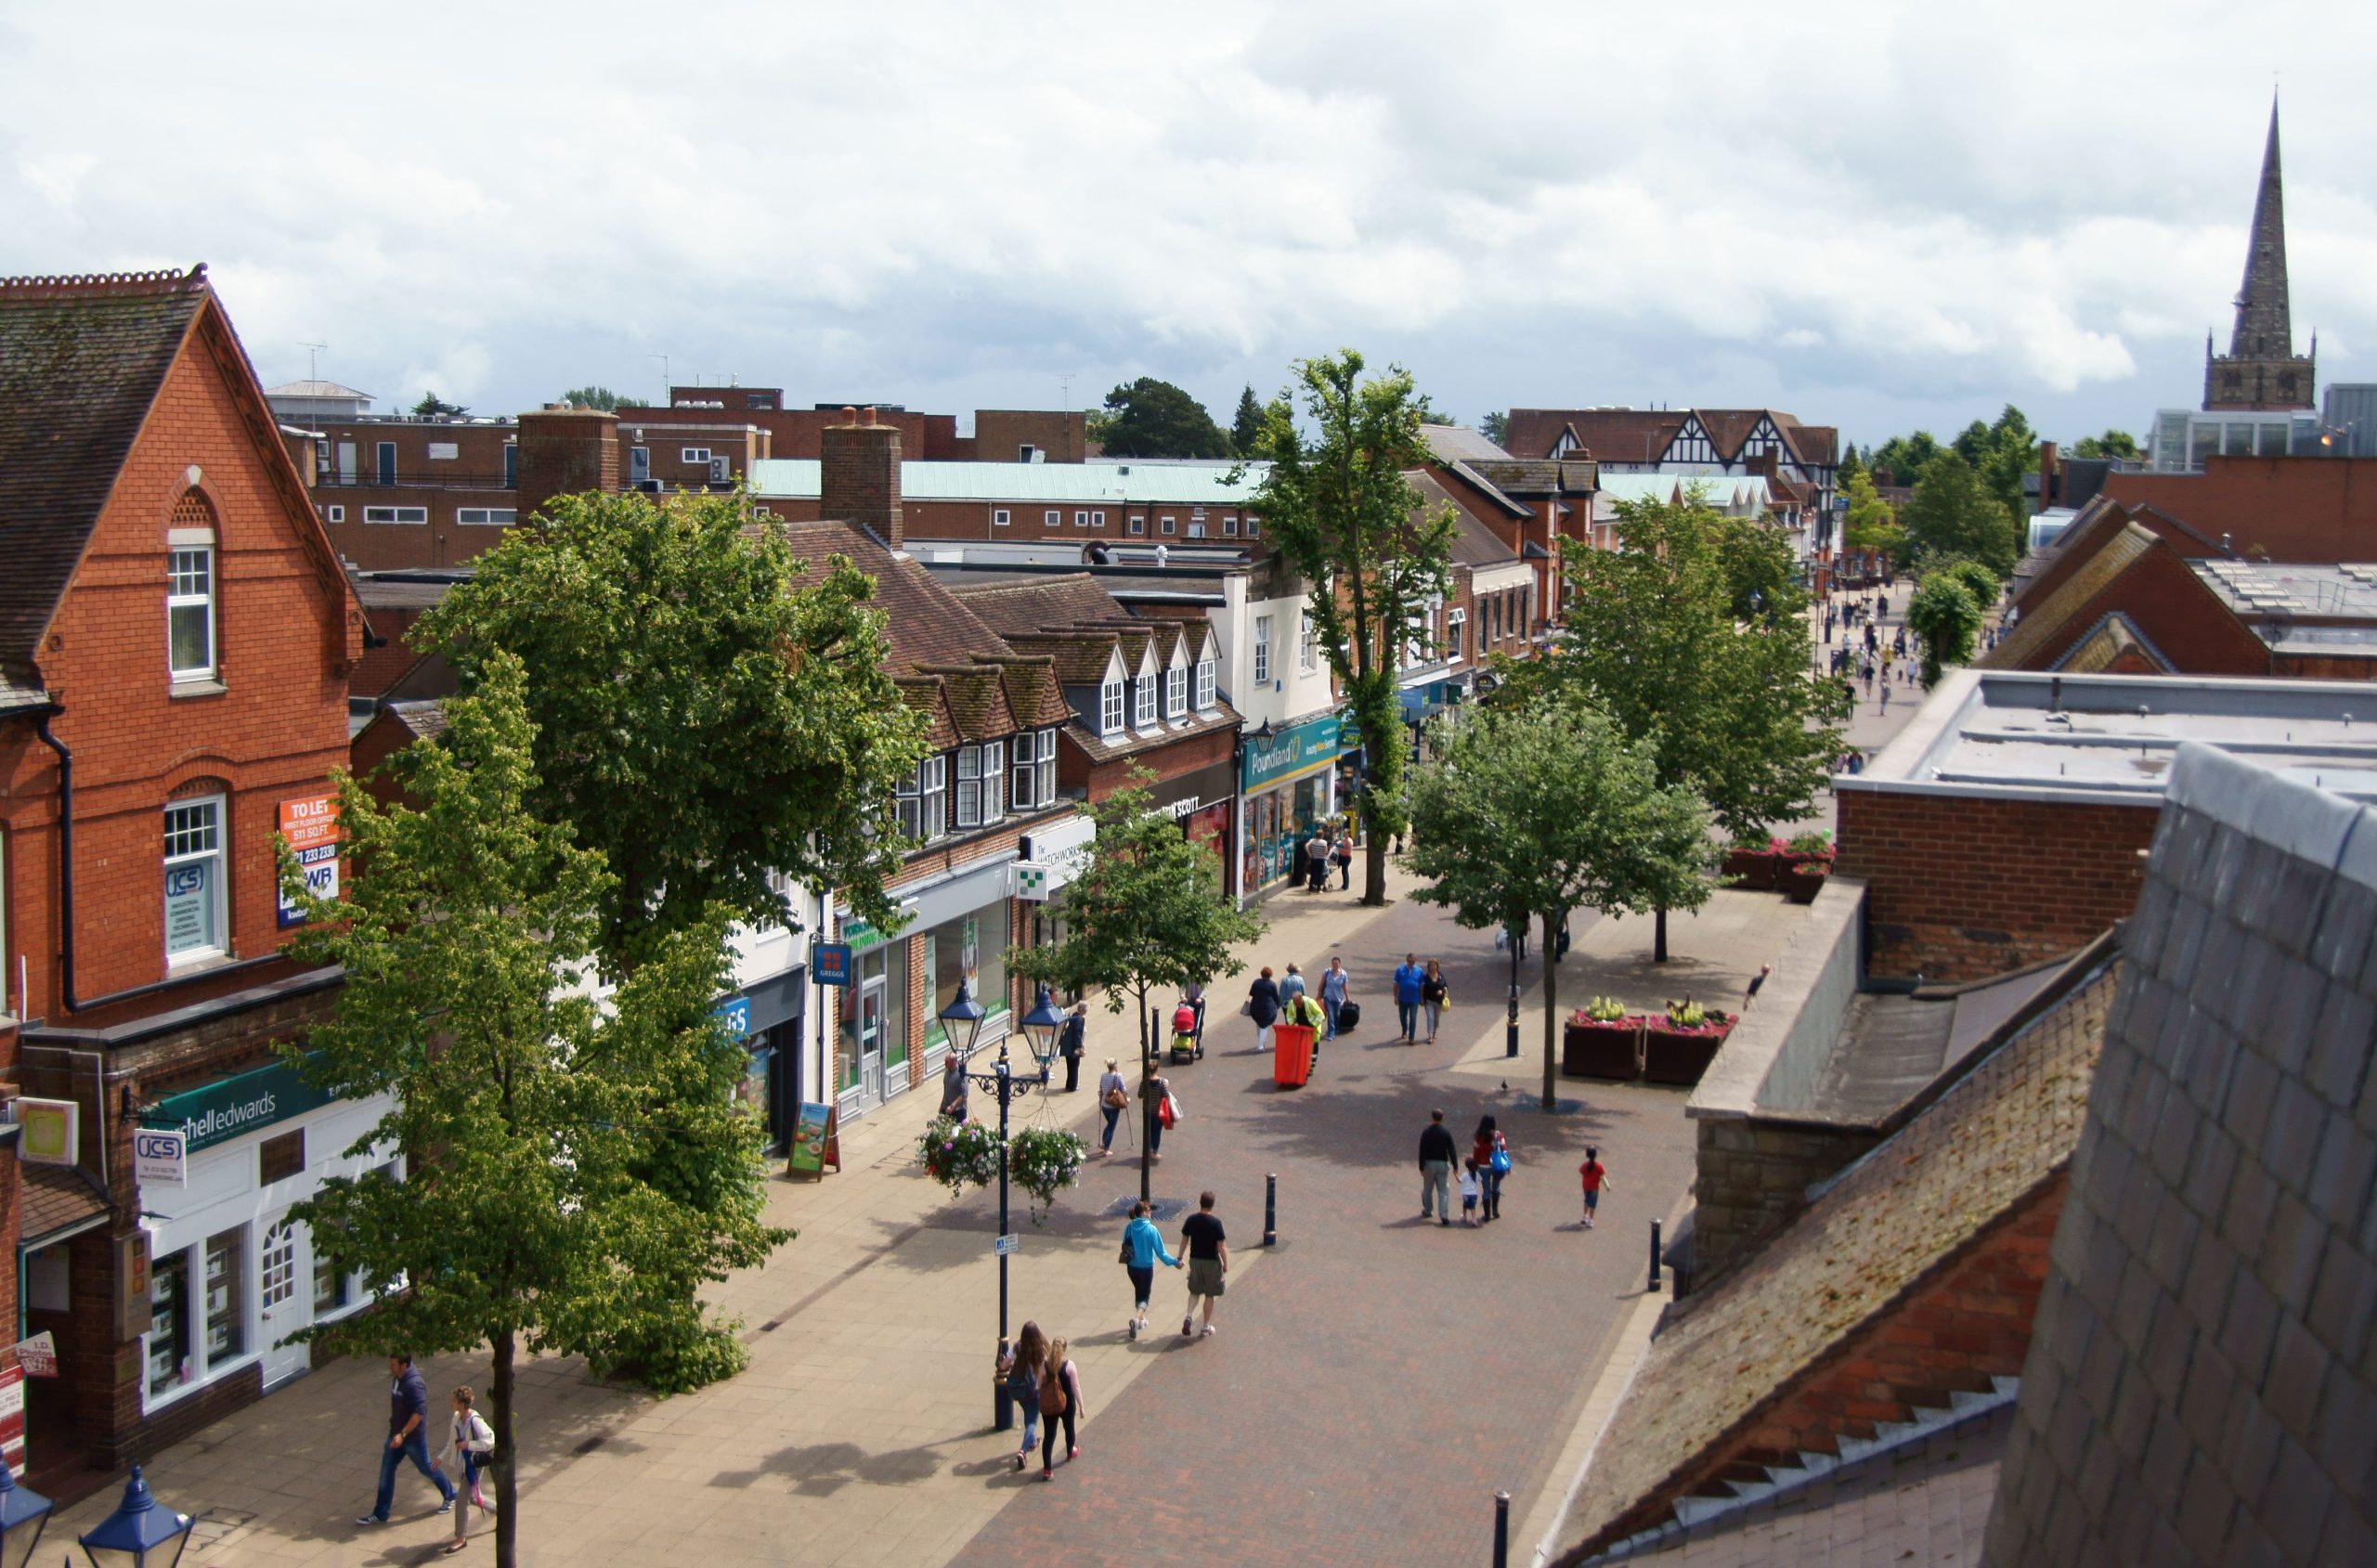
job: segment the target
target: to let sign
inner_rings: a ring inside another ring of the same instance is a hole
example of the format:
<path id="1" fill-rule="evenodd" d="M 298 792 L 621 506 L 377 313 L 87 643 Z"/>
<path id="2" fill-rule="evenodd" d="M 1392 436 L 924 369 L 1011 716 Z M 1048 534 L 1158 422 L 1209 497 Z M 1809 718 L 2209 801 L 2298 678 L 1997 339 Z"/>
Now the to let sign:
<path id="1" fill-rule="evenodd" d="M 338 849 L 339 835 L 335 796 L 326 793 L 279 803 L 279 836 L 286 839 L 301 871 L 306 893 L 316 898 L 336 899 L 340 890 Z M 305 917 L 301 907 L 285 888 L 279 893 L 279 924 L 284 927 L 302 924 Z"/>
<path id="2" fill-rule="evenodd" d="M 187 1138 L 181 1130 L 136 1129 L 133 1137 L 136 1178 L 141 1186 L 185 1186 L 187 1182 Z"/>

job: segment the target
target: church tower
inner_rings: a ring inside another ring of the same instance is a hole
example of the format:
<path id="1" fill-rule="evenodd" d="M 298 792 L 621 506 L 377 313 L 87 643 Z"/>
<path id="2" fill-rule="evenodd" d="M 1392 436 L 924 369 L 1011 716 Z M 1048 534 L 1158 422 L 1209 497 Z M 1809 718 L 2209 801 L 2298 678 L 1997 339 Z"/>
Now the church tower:
<path id="1" fill-rule="evenodd" d="M 2315 356 L 2296 357 L 2293 347 L 2285 245 L 2278 106 L 2274 96 L 2242 284 L 2235 303 L 2235 319 L 2228 354 L 2216 355 L 2208 337 L 2203 408 L 2206 411 L 2307 409 L 2313 408 Z"/>

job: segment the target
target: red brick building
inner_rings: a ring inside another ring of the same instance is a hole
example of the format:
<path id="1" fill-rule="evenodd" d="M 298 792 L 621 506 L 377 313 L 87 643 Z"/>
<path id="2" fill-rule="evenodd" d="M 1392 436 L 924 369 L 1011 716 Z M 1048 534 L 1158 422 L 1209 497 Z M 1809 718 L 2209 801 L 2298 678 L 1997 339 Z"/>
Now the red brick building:
<path id="1" fill-rule="evenodd" d="M 336 971 L 304 972 L 279 955 L 292 930 L 279 890 L 275 834 L 303 837 L 326 807 L 329 771 L 347 757 L 346 679 L 362 648 L 361 617 L 242 349 L 200 268 L 189 273 L 0 280 L 0 941 L 17 1027 L 10 1068 L 23 1095 L 74 1103 L 82 1129 L 75 1162 L 27 1169 L 21 1250 L 24 1324 L 57 1336 L 62 1375 L 29 1391 L 30 1458 L 53 1490 L 70 1494 L 307 1367 L 306 1352 L 278 1341 L 316 1316 L 358 1306 L 355 1288 L 277 1215 L 331 1170 L 376 1109 L 323 1101 L 273 1057 L 335 996 Z M 140 1126 L 183 1126 L 191 1148 L 182 1184 L 141 1185 L 132 1173 L 132 1134 Z"/>

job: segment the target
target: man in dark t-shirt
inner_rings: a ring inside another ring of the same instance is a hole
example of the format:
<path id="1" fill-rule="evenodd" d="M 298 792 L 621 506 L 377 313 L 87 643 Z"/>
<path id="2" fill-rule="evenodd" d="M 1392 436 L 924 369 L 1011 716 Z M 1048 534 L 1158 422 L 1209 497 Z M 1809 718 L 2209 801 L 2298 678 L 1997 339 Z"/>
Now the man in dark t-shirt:
<path id="1" fill-rule="evenodd" d="M 1187 1256 L 1188 1301 L 1181 1332 L 1183 1337 L 1210 1336 L 1214 1332 L 1212 1317 L 1214 1304 L 1225 1290 L 1227 1254 L 1225 1227 L 1213 1212 L 1217 1197 L 1210 1188 L 1201 1193 L 1199 1212 L 1184 1221 L 1181 1236 L 1182 1248 Z M 1198 1303 L 1202 1297 L 1201 1329 L 1198 1328 Z"/>

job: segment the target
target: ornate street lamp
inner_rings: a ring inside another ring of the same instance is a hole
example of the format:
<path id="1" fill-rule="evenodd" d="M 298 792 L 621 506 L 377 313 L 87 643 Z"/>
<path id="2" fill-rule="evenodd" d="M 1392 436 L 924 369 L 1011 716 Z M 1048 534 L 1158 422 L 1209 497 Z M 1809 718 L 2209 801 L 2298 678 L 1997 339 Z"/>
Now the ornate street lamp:
<path id="1" fill-rule="evenodd" d="M 139 1465 L 133 1465 L 123 1497 L 114 1512 L 79 1539 L 94 1568 L 176 1568 L 194 1522 L 192 1517 L 158 1505 L 147 1487 Z"/>
<path id="2" fill-rule="evenodd" d="M 1050 989 L 1045 984 L 1038 988 L 1035 1003 L 1020 1020 L 1030 1049 L 1045 1078 L 1056 1055 L 1059 1040 L 1068 1021 L 1066 1013 L 1053 1003 Z"/>
<path id="3" fill-rule="evenodd" d="M 971 997 L 968 984 L 962 978 L 955 998 L 937 1015 L 953 1049 L 961 1060 L 970 1056 L 987 1010 Z"/>
<path id="4" fill-rule="evenodd" d="M 999 1113 L 999 1237 L 1005 1238 L 1009 1234 L 1008 1136 L 1009 1108 L 1014 1100 L 1036 1085 L 1045 1088 L 1049 1077 L 1047 1060 L 1035 1038 L 1033 1049 L 1040 1067 L 1034 1077 L 1013 1077 L 1004 1041 L 991 1074 L 968 1074 L 971 1082 L 995 1097 Z M 960 1031 L 963 1028 L 964 1055 L 970 1051 L 986 1013 L 962 982 L 955 999 L 938 1014 L 955 1051 L 959 1048 Z M 1003 1244 L 997 1253 L 999 1276 L 999 1322 L 998 1356 L 1003 1359 L 1009 1353 L 1008 1318 L 1008 1252 Z M 994 1430 L 1007 1431 L 1013 1424 L 1013 1403 L 1003 1379 L 994 1385 Z M 1055 1013 L 1044 987 L 1038 1003 L 1025 1020 L 1027 1028 L 1042 1013 Z"/>
<path id="5" fill-rule="evenodd" d="M 50 1499 L 18 1484 L 10 1467 L 0 1461 L 0 1568 L 24 1568 L 32 1557 L 53 1506 Z"/>

